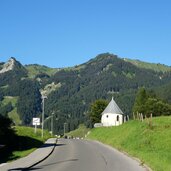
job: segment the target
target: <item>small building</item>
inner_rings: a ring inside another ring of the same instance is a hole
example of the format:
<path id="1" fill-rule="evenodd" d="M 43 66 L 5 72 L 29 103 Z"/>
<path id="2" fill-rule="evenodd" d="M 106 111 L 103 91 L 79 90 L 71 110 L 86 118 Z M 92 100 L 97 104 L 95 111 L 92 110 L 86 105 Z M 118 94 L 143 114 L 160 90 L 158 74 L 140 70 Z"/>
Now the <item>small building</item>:
<path id="1" fill-rule="evenodd" d="M 102 113 L 101 116 L 102 114 L 101 118 L 101 122 L 103 126 L 116 126 L 120 125 L 124 123 L 126 119 L 126 117 L 122 111 L 116 103 L 113 98 L 112 96 L 112 99 L 108 105 Z"/>

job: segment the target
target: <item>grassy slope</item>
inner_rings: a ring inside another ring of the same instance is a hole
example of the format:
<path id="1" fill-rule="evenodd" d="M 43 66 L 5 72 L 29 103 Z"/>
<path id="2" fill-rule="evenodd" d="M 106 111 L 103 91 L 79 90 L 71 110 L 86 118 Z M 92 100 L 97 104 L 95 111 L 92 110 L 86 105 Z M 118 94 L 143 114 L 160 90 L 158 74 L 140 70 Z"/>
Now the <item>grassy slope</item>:
<path id="1" fill-rule="evenodd" d="M 21 124 L 21 120 L 18 113 L 17 112 L 16 104 L 18 99 L 18 97 L 5 96 L 3 101 L 2 102 L 3 105 L 6 105 L 11 102 L 13 107 L 15 108 L 10 112 L 8 114 L 9 118 L 11 118 L 14 122 L 16 125 L 20 125 Z"/>
<path id="2" fill-rule="evenodd" d="M 79 128 L 66 134 L 66 135 L 75 137 L 79 137 L 80 138 L 85 137 L 85 136 L 90 129 L 86 128 L 86 126 L 82 124 L 78 126 L 80 127 Z"/>
<path id="3" fill-rule="evenodd" d="M 17 108 L 15 107 L 12 111 L 8 113 L 9 119 L 10 117 L 15 124 L 16 125 L 21 125 L 22 122 L 18 113 L 17 112 Z"/>
<path id="4" fill-rule="evenodd" d="M 158 72 L 162 71 L 163 72 L 171 71 L 171 67 L 170 67 L 166 65 L 161 64 L 149 63 L 137 60 L 125 59 L 123 59 L 127 62 L 129 62 L 133 64 L 134 65 L 135 65 L 140 68 L 150 69 L 155 71 Z"/>
<path id="5" fill-rule="evenodd" d="M 42 134 L 41 129 L 37 129 L 37 133 L 35 135 L 34 130 L 35 129 L 31 127 L 17 126 L 15 128 L 17 135 L 22 136 L 27 136 L 38 140 L 43 142 L 47 140 L 51 135 L 50 134 L 47 130 L 44 130 L 44 137 L 42 140 L 41 134 L 41 132 Z"/>
<path id="6" fill-rule="evenodd" d="M 3 105 L 6 105 L 11 102 L 14 107 L 15 107 L 16 103 L 17 103 L 18 97 L 6 96 L 5 96 L 3 101 L 2 102 Z"/>
<path id="7" fill-rule="evenodd" d="M 37 75 L 41 73 L 45 73 L 49 75 L 50 76 L 56 73 L 59 69 L 51 68 L 45 66 L 37 65 L 29 65 L 25 66 L 28 72 L 29 77 L 32 78 L 33 78 Z"/>
<path id="8" fill-rule="evenodd" d="M 37 129 L 37 133 L 35 135 L 34 130 L 34 128 L 28 127 L 21 127 L 17 126 L 16 128 L 15 126 L 16 134 L 21 137 L 20 139 L 20 143 L 21 147 L 19 148 L 22 150 L 17 151 L 13 151 L 12 156 L 9 157 L 9 160 L 12 160 L 20 158 L 26 156 L 32 152 L 42 144 L 49 138 L 51 137 L 51 136 L 48 131 L 45 130 L 44 133 L 44 137 L 42 140 L 41 135 L 41 129 Z"/>
<path id="9" fill-rule="evenodd" d="M 103 128 L 97 128 L 92 130 L 88 137 L 89 138 L 97 140 L 115 147 L 120 150 L 128 152 L 130 155 L 138 158 L 143 162 L 141 163 L 145 163 L 150 166 L 153 170 L 158 171 L 170 171 L 171 169 L 171 117 L 159 117 L 153 119 L 153 126 L 152 128 L 148 126 L 147 121 L 146 121 L 142 123 L 138 121 L 131 121 L 117 127 Z"/>

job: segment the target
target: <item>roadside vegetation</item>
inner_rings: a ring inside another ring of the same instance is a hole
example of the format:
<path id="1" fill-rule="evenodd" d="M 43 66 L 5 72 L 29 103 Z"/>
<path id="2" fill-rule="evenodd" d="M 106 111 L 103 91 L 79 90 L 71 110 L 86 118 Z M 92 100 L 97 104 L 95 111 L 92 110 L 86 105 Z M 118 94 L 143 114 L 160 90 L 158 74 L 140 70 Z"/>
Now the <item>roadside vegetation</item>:
<path id="1" fill-rule="evenodd" d="M 68 137 L 75 137 L 84 138 L 86 134 L 91 130 L 84 125 L 85 124 L 80 124 L 78 129 L 77 129 L 66 134 Z"/>
<path id="2" fill-rule="evenodd" d="M 37 133 L 35 134 L 34 132 L 34 128 L 28 127 L 18 127 L 20 126 L 15 127 L 11 127 L 11 120 L 7 118 L 1 116 L 0 121 L 1 121 L 0 126 L 0 144 L 2 145 L 6 145 L 2 148 L 0 148 L 0 163 L 6 162 L 20 158 L 25 156 L 29 154 L 42 145 L 47 139 L 51 137 L 51 136 L 48 131 L 44 131 L 44 137 L 42 140 L 41 135 L 41 130 L 39 129 L 37 129 Z"/>
<path id="3" fill-rule="evenodd" d="M 101 121 L 101 114 L 104 110 L 108 104 L 108 103 L 107 101 L 102 99 L 99 99 L 95 101 L 90 105 L 90 109 L 88 114 L 91 121 L 91 124 L 100 123 Z"/>
<path id="4" fill-rule="evenodd" d="M 104 128 L 105 127 L 98 128 L 94 128 L 88 136 L 89 139 L 97 140 L 102 142 L 103 143 L 110 145 L 118 149 L 118 150 L 127 152 L 128 154 L 141 160 L 142 164 L 147 164 L 152 170 L 157 171 L 170 171 L 171 169 L 171 116 L 160 116 L 162 117 L 157 117 L 152 119 L 152 125 L 151 122 L 150 124 L 148 119 L 147 119 L 142 122 L 136 120 L 132 121 L 130 121 L 120 126 L 116 127 L 112 127 Z"/>
<path id="5" fill-rule="evenodd" d="M 51 136 L 47 130 L 44 130 L 44 136 L 42 140 L 41 133 L 41 129 L 37 129 L 36 135 L 34 132 L 34 128 L 28 127 L 22 127 L 18 126 L 14 128 L 18 137 L 19 142 L 18 147 L 12 153 L 12 154 L 9 159 L 11 160 L 19 158 L 26 156 L 32 152 L 37 148 L 41 146 L 47 139 L 51 137 Z"/>

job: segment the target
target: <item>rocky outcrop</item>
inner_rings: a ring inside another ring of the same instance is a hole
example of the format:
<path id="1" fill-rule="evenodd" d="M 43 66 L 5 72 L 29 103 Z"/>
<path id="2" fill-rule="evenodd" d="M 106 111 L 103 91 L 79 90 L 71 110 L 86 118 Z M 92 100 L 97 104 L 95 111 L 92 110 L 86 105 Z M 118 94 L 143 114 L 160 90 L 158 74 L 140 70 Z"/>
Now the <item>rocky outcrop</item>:
<path id="1" fill-rule="evenodd" d="M 16 62 L 15 58 L 11 57 L 8 62 L 4 64 L 2 69 L 0 70 L 0 74 L 3 73 L 7 72 L 11 70 L 13 70 L 14 66 L 15 66 L 15 62 Z"/>

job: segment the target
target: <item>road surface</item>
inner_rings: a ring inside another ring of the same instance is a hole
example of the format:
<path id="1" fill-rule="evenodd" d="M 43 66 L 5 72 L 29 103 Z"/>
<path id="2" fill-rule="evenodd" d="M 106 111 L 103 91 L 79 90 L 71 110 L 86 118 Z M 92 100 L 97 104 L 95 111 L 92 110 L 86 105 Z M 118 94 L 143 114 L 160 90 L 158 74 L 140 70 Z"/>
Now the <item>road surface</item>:
<path id="1" fill-rule="evenodd" d="M 110 147 L 94 141 L 83 140 L 71 139 L 60 139 L 53 153 L 45 160 L 39 164 L 30 169 L 31 170 L 46 171 L 146 171 L 146 169 L 139 165 L 140 164 L 136 161 L 117 151 Z"/>

